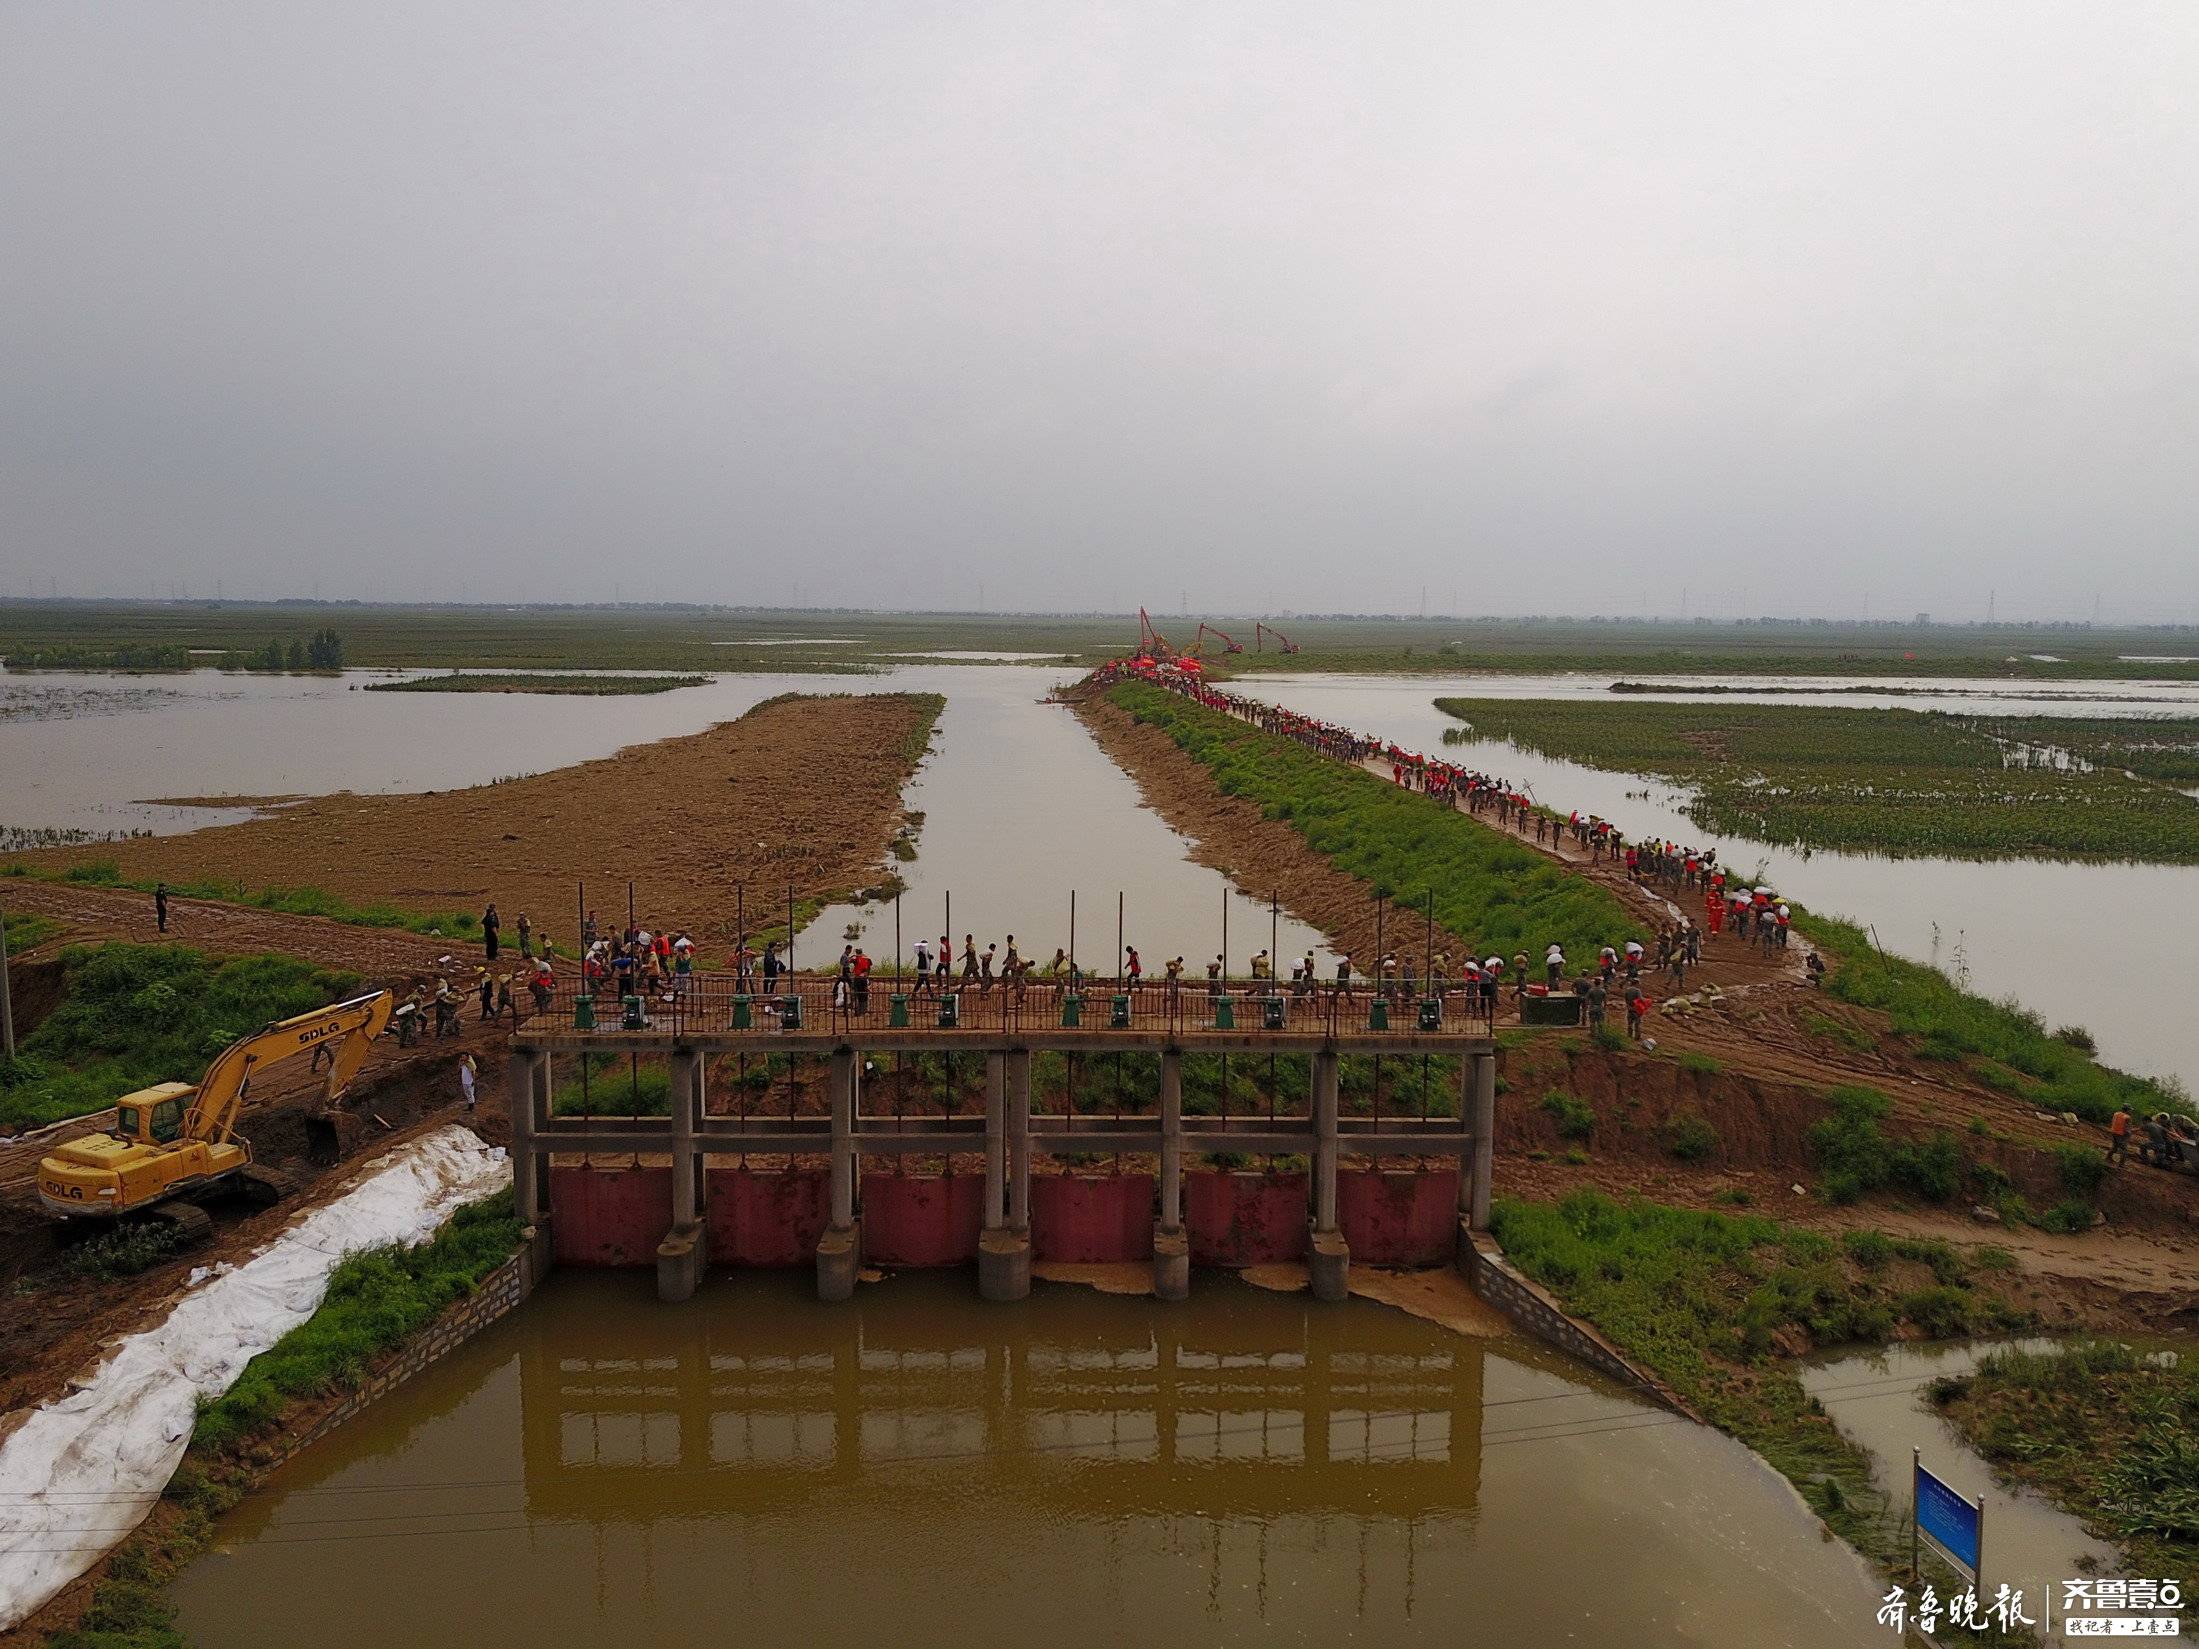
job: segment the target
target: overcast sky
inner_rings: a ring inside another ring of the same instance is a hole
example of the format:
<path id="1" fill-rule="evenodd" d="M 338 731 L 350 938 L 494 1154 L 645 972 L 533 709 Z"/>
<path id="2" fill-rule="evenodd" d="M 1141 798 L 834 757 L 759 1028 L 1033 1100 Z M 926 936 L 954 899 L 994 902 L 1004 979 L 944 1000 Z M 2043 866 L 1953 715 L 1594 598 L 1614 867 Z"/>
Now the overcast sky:
<path id="1" fill-rule="evenodd" d="M 1417 610 L 1528 611 L 1984 614 L 2193 618 L 2199 589 L 2199 5 L 2161 3 L 1513 4 L 793 5 L 8 0 L 0 9 L 0 593 L 212 593 L 792 601 L 1008 607 Z"/>

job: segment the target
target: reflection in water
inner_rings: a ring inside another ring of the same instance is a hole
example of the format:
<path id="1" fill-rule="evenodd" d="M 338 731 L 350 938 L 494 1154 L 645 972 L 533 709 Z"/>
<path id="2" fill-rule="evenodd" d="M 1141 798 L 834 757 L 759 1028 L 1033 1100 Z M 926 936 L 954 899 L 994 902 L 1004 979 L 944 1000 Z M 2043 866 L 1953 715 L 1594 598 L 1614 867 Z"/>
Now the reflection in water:
<path id="1" fill-rule="evenodd" d="M 842 1308 L 820 1307 L 792 1274 L 715 1282 L 687 1306 L 664 1308 L 632 1276 L 573 1275 L 288 1467 L 221 1527 L 222 1551 L 195 1564 L 175 1588 L 186 1629 L 207 1648 L 325 1643 L 986 1643 L 1029 1638 L 1050 1648 L 1179 1637 L 1188 1642 L 1849 1644 L 1870 1614 L 1868 1580 L 1738 1446 L 1569 1376 L 1538 1350 L 1459 1337 L 1362 1301 L 1330 1307 L 1208 1278 L 1183 1306 L 1048 1286 L 1011 1309 L 978 1303 L 963 1276 L 901 1277 Z M 279 1610 L 237 1608 L 238 1598 L 285 1600 Z"/>
<path id="2" fill-rule="evenodd" d="M 933 752 L 905 794 L 905 806 L 925 816 L 914 861 L 896 867 L 908 885 L 901 902 L 901 948 L 948 934 L 958 951 L 965 934 L 975 934 L 979 948 L 1014 934 L 1023 953 L 1044 963 L 1056 947 L 1070 947 L 1085 971 L 1112 977 L 1117 965 L 1118 893 L 1122 898 L 1122 936 L 1156 976 L 1169 958 L 1182 955 L 1193 978 L 1223 947 L 1223 877 L 1186 857 L 1186 843 L 1159 815 L 1143 807 L 1138 789 L 1066 709 L 1044 699 L 1063 671 L 963 670 L 952 679 Z M 1313 951 L 1319 964 L 1335 960 L 1321 933 L 1284 912 L 1273 921 L 1256 866 L 1239 871 L 1243 891 L 1230 894 L 1226 937 L 1232 972 L 1244 973 L 1255 950 L 1271 948 L 1288 961 Z M 802 932 L 800 955 L 815 965 L 836 958 L 851 923 L 874 958 L 893 956 L 896 916 L 891 902 L 868 907 L 832 906 Z M 1077 896 L 1075 932 L 1070 931 L 1072 889 Z"/>

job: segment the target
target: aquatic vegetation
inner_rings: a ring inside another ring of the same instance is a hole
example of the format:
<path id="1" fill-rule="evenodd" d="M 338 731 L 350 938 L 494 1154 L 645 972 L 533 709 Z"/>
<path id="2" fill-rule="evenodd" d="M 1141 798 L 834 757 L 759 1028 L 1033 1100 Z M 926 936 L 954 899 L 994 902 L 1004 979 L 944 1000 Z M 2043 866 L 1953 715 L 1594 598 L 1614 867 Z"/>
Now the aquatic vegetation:
<path id="1" fill-rule="evenodd" d="M 573 675 L 476 672 L 450 673 L 367 684 L 367 692 L 469 693 L 503 693 L 580 696 L 650 695 L 703 684 L 710 678 L 698 675 Z"/>
<path id="2" fill-rule="evenodd" d="M 1988 718 L 1909 710 L 1754 704 L 1441 699 L 1436 707 L 1467 725 L 1446 735 L 1448 742 L 1489 737 L 1597 769 L 1654 776 L 1691 791 L 1685 811 L 1706 830 L 1774 843 L 1910 855 L 1990 857 L 2040 856 L 2199 863 L 2199 803 L 2177 787 L 2199 784 L 2199 718 Z"/>
<path id="3" fill-rule="evenodd" d="M 61 643 L 11 650 L 5 662 L 10 671 L 44 670 L 59 671 L 95 670 L 134 671 L 172 671 L 190 669 L 197 662 L 185 646 L 158 644 L 122 644 L 107 646 Z"/>
<path id="4" fill-rule="evenodd" d="M 2115 1341 L 2089 1341 L 2050 1351 L 2002 1350 L 1986 1358 L 1973 1373 L 1936 1382 L 1931 1400 L 1964 1437 L 2002 1471 L 2036 1488 L 2122 1549 L 2130 1573 L 2179 1580 L 2188 1594 L 2199 1582 L 2199 1358 Z"/>
<path id="5" fill-rule="evenodd" d="M 105 831 L 71 827 L 29 827 L 0 825 L 0 852 L 34 851 L 47 848 L 91 845 L 149 837 L 153 832 L 142 829 Z"/>

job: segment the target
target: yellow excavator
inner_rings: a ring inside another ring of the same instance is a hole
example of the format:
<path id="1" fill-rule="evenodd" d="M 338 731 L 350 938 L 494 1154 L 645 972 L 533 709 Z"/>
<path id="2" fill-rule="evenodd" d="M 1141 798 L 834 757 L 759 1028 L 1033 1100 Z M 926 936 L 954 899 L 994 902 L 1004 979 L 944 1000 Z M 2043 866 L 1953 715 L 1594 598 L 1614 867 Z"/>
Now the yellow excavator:
<path id="1" fill-rule="evenodd" d="M 285 1189 L 278 1176 L 252 1169 L 252 1148 L 234 1129 L 253 1080 L 262 1070 L 311 1054 L 318 1069 L 325 1060 L 327 1104 L 333 1106 L 350 1084 L 393 1014 L 393 994 L 385 989 L 272 1023 L 234 1043 L 215 1060 L 197 1085 L 169 1081 L 121 1097 L 113 1130 L 69 1141 L 41 1160 L 37 1176 L 38 1197 L 48 1211 L 74 1221 L 110 1221 L 154 1211 L 192 1236 L 202 1235 L 210 1223 L 195 1199 L 212 1191 L 234 1189 L 272 1203 Z"/>

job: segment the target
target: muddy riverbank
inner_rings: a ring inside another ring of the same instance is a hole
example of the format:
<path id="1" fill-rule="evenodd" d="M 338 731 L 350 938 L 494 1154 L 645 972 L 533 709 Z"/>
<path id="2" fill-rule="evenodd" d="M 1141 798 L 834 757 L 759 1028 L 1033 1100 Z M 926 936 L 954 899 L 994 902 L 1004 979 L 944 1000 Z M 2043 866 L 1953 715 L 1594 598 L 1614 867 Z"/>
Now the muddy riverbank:
<path id="1" fill-rule="evenodd" d="M 474 911 L 494 899 L 511 942 L 522 911 L 572 955 L 578 883 L 586 881 L 607 922 L 624 922 L 626 881 L 634 879 L 639 916 L 683 924 L 714 948 L 734 936 L 737 884 L 753 889 L 761 923 L 792 887 L 800 900 L 825 898 L 878 881 L 901 811 L 900 791 L 921 752 L 920 734 L 937 705 L 920 694 L 780 698 L 700 733 L 631 746 L 612 756 L 501 783 L 405 795 L 334 794 L 301 801 L 264 818 L 182 834 L 21 855 L 25 862 L 47 870 L 112 860 L 126 880 L 231 881 L 250 887 L 313 887 L 360 906 L 384 903 L 421 912 Z"/>

